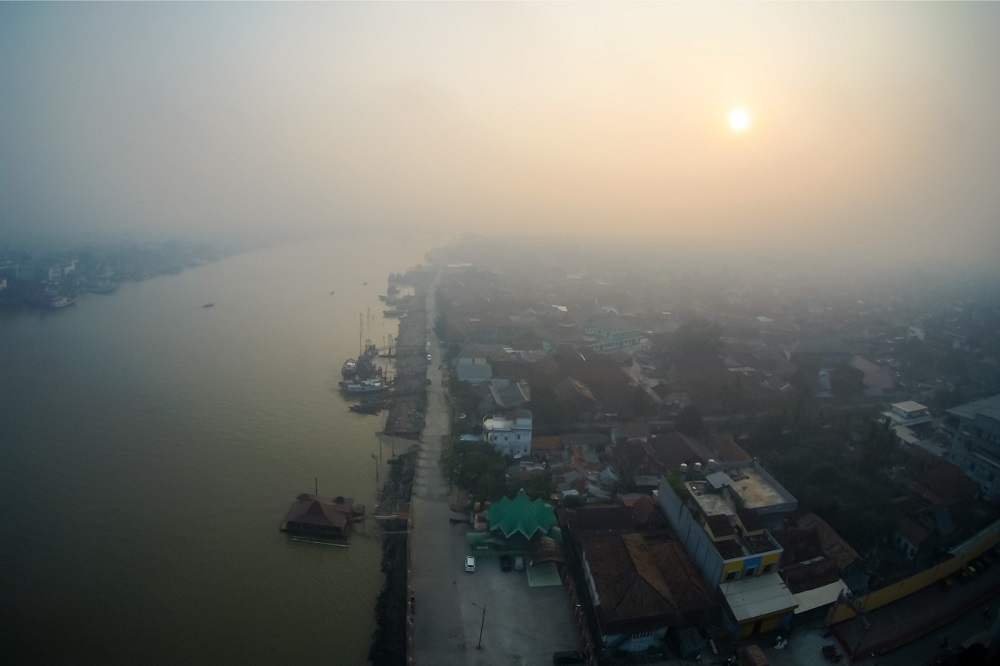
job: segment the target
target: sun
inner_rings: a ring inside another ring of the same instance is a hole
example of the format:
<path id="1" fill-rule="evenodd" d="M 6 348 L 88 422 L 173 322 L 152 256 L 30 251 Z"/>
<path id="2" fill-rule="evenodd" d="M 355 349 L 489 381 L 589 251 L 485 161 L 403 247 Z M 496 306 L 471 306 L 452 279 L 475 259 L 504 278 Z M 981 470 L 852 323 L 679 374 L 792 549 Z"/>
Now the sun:
<path id="1" fill-rule="evenodd" d="M 729 113 L 727 119 L 729 125 L 732 130 L 736 132 L 743 132 L 749 128 L 751 121 L 750 115 L 746 109 L 742 107 L 734 107 Z"/>

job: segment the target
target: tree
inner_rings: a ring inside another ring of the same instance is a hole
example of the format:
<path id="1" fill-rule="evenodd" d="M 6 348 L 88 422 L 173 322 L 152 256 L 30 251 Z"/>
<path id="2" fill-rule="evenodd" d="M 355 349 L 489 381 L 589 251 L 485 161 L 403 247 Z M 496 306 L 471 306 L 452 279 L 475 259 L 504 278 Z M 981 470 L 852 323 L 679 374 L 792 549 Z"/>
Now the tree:
<path id="1" fill-rule="evenodd" d="M 449 479 L 453 484 L 466 489 L 478 499 L 493 500 L 503 495 L 506 489 L 507 476 L 506 463 L 502 455 L 486 442 L 461 442 L 453 437 L 443 454 L 444 460 Z"/>
<path id="2" fill-rule="evenodd" d="M 682 409 L 678 416 L 675 426 L 678 431 L 685 435 L 693 437 L 701 437 L 705 431 L 705 425 L 700 411 L 693 405 L 688 405 Z"/>
<path id="3" fill-rule="evenodd" d="M 632 387 L 632 397 L 630 406 L 633 416 L 643 417 L 644 416 L 651 416 L 656 414 L 656 406 L 652 399 L 645 390 L 640 387 Z"/>
<path id="4" fill-rule="evenodd" d="M 675 333 L 675 341 L 679 352 L 685 355 L 700 359 L 710 358 L 717 355 L 724 345 L 722 338 L 722 330 L 718 324 L 707 319 L 699 317 L 682 324 Z"/>
<path id="5" fill-rule="evenodd" d="M 539 386 L 532 389 L 531 404 L 534 431 L 542 435 L 552 435 L 561 433 L 565 427 L 572 425 L 577 419 L 579 415 L 579 409 L 574 403 L 568 403 L 559 400 L 551 386 Z"/>
<path id="6" fill-rule="evenodd" d="M 954 376 L 965 374 L 968 370 L 967 355 L 964 351 L 957 349 L 950 349 L 937 362 L 937 367 L 943 372 L 949 375 Z"/>
<path id="7" fill-rule="evenodd" d="M 865 434 L 858 447 L 858 461 L 861 473 L 877 478 L 878 473 L 890 463 L 892 456 L 896 449 L 896 437 L 892 428 L 888 425 L 871 420 L 868 425 Z"/>
<path id="8" fill-rule="evenodd" d="M 862 395 L 864 388 L 864 373 L 846 363 L 841 363 L 833 368 L 830 375 L 831 391 L 835 397 L 843 399 L 856 397 Z"/>
<path id="9" fill-rule="evenodd" d="M 449 380 L 449 389 L 456 411 L 466 414 L 468 418 L 474 422 L 478 422 L 478 408 L 480 400 L 478 394 L 473 386 L 468 382 L 458 380 L 457 375 L 451 374 Z"/>

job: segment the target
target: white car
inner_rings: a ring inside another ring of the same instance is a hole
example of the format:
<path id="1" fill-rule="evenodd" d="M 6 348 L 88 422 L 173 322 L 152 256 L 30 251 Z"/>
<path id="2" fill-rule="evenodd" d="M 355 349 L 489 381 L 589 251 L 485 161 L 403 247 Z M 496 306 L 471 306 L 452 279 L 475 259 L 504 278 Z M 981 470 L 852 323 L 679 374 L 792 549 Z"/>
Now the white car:
<path id="1" fill-rule="evenodd" d="M 471 573 L 476 571 L 476 561 L 474 556 L 467 556 L 465 559 L 465 571 Z"/>

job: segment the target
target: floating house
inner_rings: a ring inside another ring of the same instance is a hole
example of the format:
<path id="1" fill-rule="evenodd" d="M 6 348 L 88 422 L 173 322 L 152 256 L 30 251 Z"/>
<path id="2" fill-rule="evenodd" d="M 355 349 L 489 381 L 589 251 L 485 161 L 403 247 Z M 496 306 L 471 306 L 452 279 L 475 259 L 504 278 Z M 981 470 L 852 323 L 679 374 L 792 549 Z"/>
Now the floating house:
<path id="1" fill-rule="evenodd" d="M 363 516 L 364 508 L 361 504 L 356 506 L 353 499 L 340 496 L 332 498 L 328 498 L 306 493 L 299 495 L 286 514 L 279 529 L 292 535 L 313 538 L 345 541 L 348 538 L 352 523 Z"/>

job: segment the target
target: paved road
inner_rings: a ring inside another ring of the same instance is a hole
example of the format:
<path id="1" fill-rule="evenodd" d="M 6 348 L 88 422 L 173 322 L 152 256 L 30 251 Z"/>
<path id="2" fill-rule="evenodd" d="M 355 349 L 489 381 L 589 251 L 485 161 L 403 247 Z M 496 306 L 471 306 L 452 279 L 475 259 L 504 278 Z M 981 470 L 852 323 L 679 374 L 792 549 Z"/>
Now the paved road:
<path id="1" fill-rule="evenodd" d="M 467 664 L 467 648 L 462 616 L 459 609 L 456 576 L 461 573 L 460 564 L 454 561 L 450 518 L 451 512 L 447 502 L 447 485 L 442 477 L 440 463 L 442 440 L 450 434 L 450 411 L 445 398 L 437 362 L 428 366 L 429 387 L 425 426 L 421 437 L 411 500 L 413 527 L 411 538 L 411 569 L 409 578 L 415 601 L 413 614 L 411 662 L 419 664 Z M 433 287 L 427 297 L 428 322 L 434 322 L 434 292 Z M 440 349 L 433 331 L 430 336 L 433 357 L 438 357 Z"/>
<path id="2" fill-rule="evenodd" d="M 411 501 L 412 530 L 409 579 L 415 599 L 409 662 L 421 665 L 469 665 L 543 666 L 551 664 L 552 651 L 579 648 L 578 637 L 566 591 L 562 586 L 529 587 L 527 572 L 502 572 L 497 558 L 478 557 L 476 573 L 465 573 L 463 560 L 468 552 L 465 536 L 469 528 L 466 524 L 452 524 L 447 494 L 448 486 L 442 474 L 440 463 L 442 440 L 450 434 L 451 412 L 441 381 L 440 350 L 436 336 L 430 333 L 432 361 L 428 369 L 429 384 L 426 423 L 421 439 Z M 434 321 L 433 292 L 428 298 L 428 322 Z"/>

